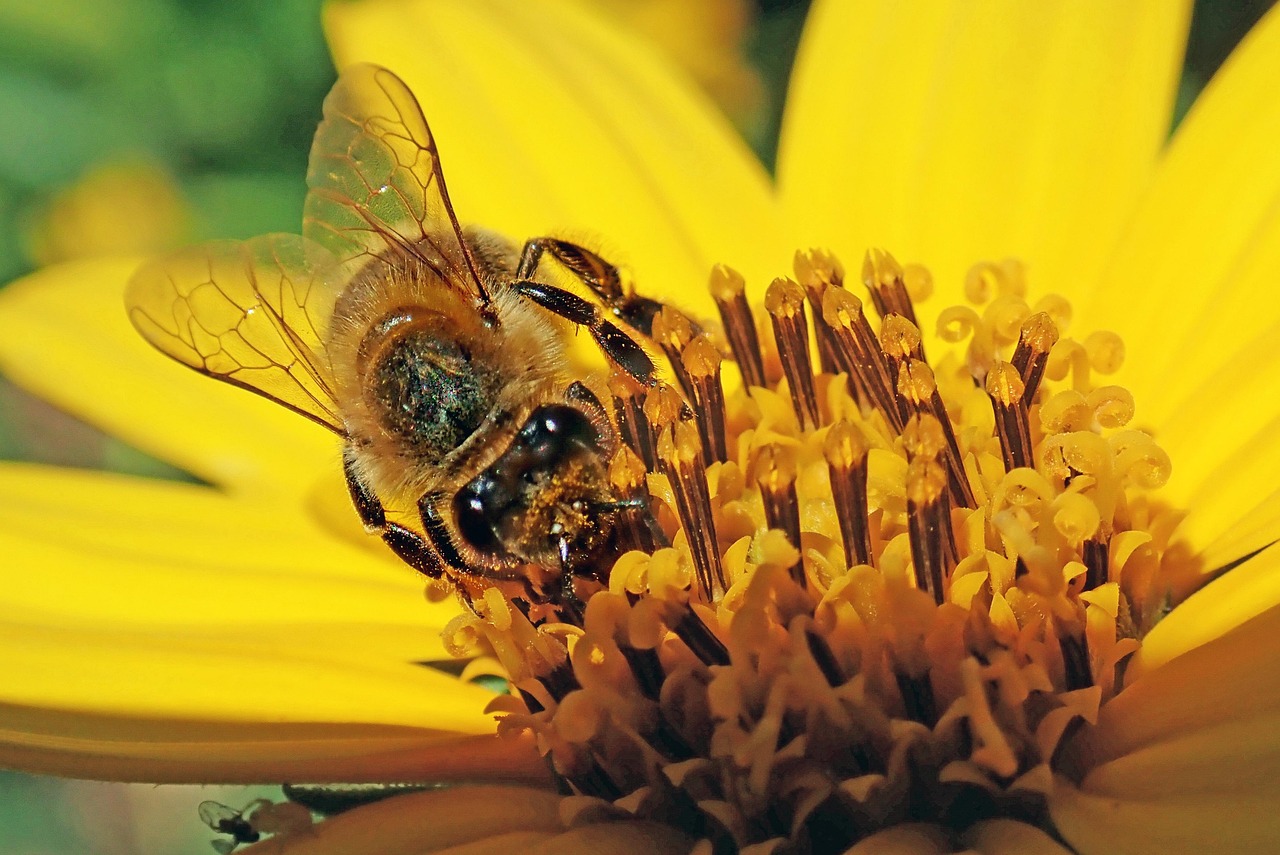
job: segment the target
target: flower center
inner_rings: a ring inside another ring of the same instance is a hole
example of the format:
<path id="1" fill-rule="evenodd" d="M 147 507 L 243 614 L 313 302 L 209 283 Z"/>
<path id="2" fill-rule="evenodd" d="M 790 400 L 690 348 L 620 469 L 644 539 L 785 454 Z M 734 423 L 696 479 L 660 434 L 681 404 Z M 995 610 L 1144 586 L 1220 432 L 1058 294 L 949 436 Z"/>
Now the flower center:
<path id="1" fill-rule="evenodd" d="M 976 266 L 966 279 L 966 304 L 943 310 L 928 353 L 912 301 L 928 295 L 930 274 L 873 250 L 861 270 L 877 319 L 875 326 L 834 258 L 817 250 L 796 255 L 796 280 L 776 279 L 764 294 L 764 313 L 752 312 L 741 276 L 721 266 L 710 280 L 724 326 L 723 343 L 669 308 L 658 314 L 652 335 L 670 360 L 674 383 L 646 391 L 617 378 L 610 389 L 622 445 L 609 473 L 621 495 L 650 499 L 618 521 L 619 554 L 605 589 L 589 597 L 582 625 L 533 624 L 494 590 L 448 636 L 459 650 L 478 637 L 490 644 L 524 699 L 501 703 L 505 729 L 532 729 L 559 776 L 597 810 L 671 822 L 731 849 L 777 839 L 806 840 L 817 851 L 838 851 L 888 825 L 925 821 L 953 831 L 998 815 L 1052 829 L 1044 804 L 1055 774 L 1072 774 L 1055 754 L 1066 734 L 1093 721 L 1101 703 L 1122 688 L 1123 664 L 1170 603 L 1159 565 L 1175 515 L 1148 495 L 1170 475 L 1170 461 L 1146 433 L 1128 427 L 1135 405 L 1126 389 L 1096 381 L 1120 367 L 1124 348 L 1109 332 L 1069 338 L 1069 304 L 1055 295 L 1028 304 L 1021 268 L 1012 262 Z M 726 366 L 742 375 L 727 397 L 720 378 Z"/>

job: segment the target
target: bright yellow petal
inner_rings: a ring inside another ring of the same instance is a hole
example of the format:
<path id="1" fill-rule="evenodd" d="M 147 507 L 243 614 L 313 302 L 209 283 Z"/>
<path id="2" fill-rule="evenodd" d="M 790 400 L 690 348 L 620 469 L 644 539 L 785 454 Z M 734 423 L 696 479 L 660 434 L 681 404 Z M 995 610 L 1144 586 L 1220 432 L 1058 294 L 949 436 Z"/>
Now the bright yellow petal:
<path id="1" fill-rule="evenodd" d="M 1190 3 L 1159 0 L 1137 3 L 928 2 L 911 4 L 831 0 L 815 4 L 800 49 L 790 91 L 779 162 L 779 181 L 784 207 L 800 231 L 801 242 L 830 245 L 849 263 L 857 263 L 868 245 L 883 245 L 903 260 L 921 261 L 933 269 L 941 294 L 957 294 L 961 276 L 974 261 L 1016 256 L 1027 262 L 1035 289 L 1069 292 L 1080 279 L 1095 276 L 1152 171 L 1167 129 L 1181 64 Z"/>
<path id="2" fill-rule="evenodd" d="M 0 609 L 10 617 L 63 628 L 143 628 L 185 633 L 263 633 L 279 644 L 295 628 L 303 637 L 326 625 L 370 636 L 365 649 L 335 648 L 335 654 L 375 657 L 391 661 L 446 659 L 438 632 L 460 609 L 454 600 L 432 605 L 424 601 L 424 579 L 386 554 L 376 538 L 359 535 L 377 551 L 355 547 L 320 528 L 296 507 L 231 499 L 213 489 L 98 473 L 8 463 L 0 467 L 0 552 L 4 557 L 5 580 L 0 589 Z"/>
<path id="3" fill-rule="evenodd" d="M 708 310 L 705 282 L 712 263 L 729 262 L 757 279 L 786 269 L 791 253 L 777 242 L 774 208 L 765 172 L 716 109 L 650 49 L 570 3 L 530 4 L 508 0 L 451 3 L 446 0 L 368 0 L 329 4 L 325 25 L 338 67 L 359 61 L 378 62 L 400 74 L 416 93 L 438 139 L 443 165 L 458 216 L 519 238 L 553 233 L 605 244 L 599 248 L 632 269 L 643 293 L 677 296 L 682 304 Z"/>
<path id="4" fill-rule="evenodd" d="M 66 263 L 45 269 L 0 290 L 0 370 L 16 383 L 125 441 L 211 482 L 246 491 L 273 494 L 306 489 L 323 467 L 339 465 L 336 438 L 275 404 L 204 377 L 165 358 L 144 342 L 128 322 L 123 304 L 123 287 L 140 262 L 137 258 Z"/>
<path id="5" fill-rule="evenodd" d="M 966 830 L 962 836 L 964 843 L 972 850 L 983 855 L 1070 855 L 1070 851 L 1052 839 L 1048 834 L 1033 826 L 1007 819 L 994 819 L 978 823 Z"/>
<path id="6" fill-rule="evenodd" d="M 1280 478 L 1280 456 L 1273 438 L 1280 423 L 1280 397 L 1275 394 L 1277 359 L 1274 342 L 1280 331 L 1280 302 L 1275 299 L 1276 282 L 1280 280 L 1280 160 L 1273 154 L 1280 131 L 1280 103 L 1272 96 L 1280 73 L 1280 9 L 1258 24 L 1207 88 L 1180 129 L 1120 251 L 1080 315 L 1085 323 L 1117 329 L 1125 339 L 1129 361 L 1121 380 L 1135 392 L 1140 422 L 1158 427 L 1158 440 L 1174 460 L 1174 475 L 1164 494 L 1170 501 L 1193 511 L 1183 530 L 1197 548 L 1211 547 L 1208 567 L 1229 561 L 1280 537 L 1280 497 L 1273 496 Z"/>
<path id="7" fill-rule="evenodd" d="M 494 851 L 483 847 L 486 841 L 505 840 L 510 846 L 524 840 L 523 846 L 563 831 L 559 810 L 559 797 L 554 793 L 518 787 L 468 786 L 400 796 L 342 813 L 288 839 L 288 855 L 416 855 L 420 853 L 452 851 L 454 846 L 467 853 Z M 264 855 L 281 851 L 279 841 L 267 840 L 242 852 Z M 522 847 L 506 851 L 528 851 Z"/>
<path id="8" fill-rule="evenodd" d="M 1239 792 L 1197 794 L 1193 796 L 1147 801 L 1082 792 L 1062 781 L 1054 798 L 1053 817 L 1056 827 L 1079 855 L 1105 855 L 1122 852 L 1126 855 L 1166 855 L 1183 852 L 1228 853 L 1257 853 L 1274 851 L 1280 832 L 1275 807 L 1280 799 L 1280 792 L 1273 785 Z"/>

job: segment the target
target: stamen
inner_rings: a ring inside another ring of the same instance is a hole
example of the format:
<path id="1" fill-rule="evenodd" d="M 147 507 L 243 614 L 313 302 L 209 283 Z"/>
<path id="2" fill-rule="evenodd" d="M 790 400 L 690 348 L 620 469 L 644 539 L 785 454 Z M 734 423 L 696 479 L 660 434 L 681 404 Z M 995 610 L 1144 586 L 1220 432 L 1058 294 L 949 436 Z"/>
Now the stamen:
<path id="1" fill-rule="evenodd" d="M 1087 569 L 1083 590 L 1093 590 L 1108 581 L 1109 554 L 1108 541 L 1101 536 L 1096 534 L 1083 542 L 1082 559 Z"/>
<path id="2" fill-rule="evenodd" d="M 819 425 L 818 403 L 809 351 L 808 328 L 804 304 L 805 298 L 803 290 L 793 281 L 780 278 L 774 280 L 766 292 L 765 305 L 770 315 L 782 365 L 797 417 L 804 429 L 812 429 Z"/>
<path id="3" fill-rule="evenodd" d="M 936 385 L 934 375 L 928 364 L 920 360 L 909 360 L 901 370 L 898 377 L 898 391 L 905 417 L 927 413 L 935 418 L 942 428 L 946 442 L 944 458 L 948 479 L 948 487 L 954 506 L 976 508 L 978 504 L 964 466 L 963 457 L 944 403 Z"/>
<path id="4" fill-rule="evenodd" d="M 796 549 L 801 550 L 799 503 L 795 485 L 796 465 L 794 457 L 782 446 L 770 444 L 759 448 L 755 458 L 756 480 L 761 492 L 766 520 L 769 527 L 782 530 Z M 802 562 L 798 560 L 790 569 L 793 580 L 803 588 L 807 586 Z"/>
<path id="5" fill-rule="evenodd" d="M 700 589 L 706 602 L 717 602 L 728 587 L 723 573 L 710 498 L 696 428 L 687 422 L 677 422 L 661 432 L 658 441 L 658 453 L 661 471 L 668 477 L 677 505 L 677 514 L 686 535 Z"/>
<path id="6" fill-rule="evenodd" d="M 954 535 L 951 527 L 946 474 L 936 458 L 945 450 L 946 442 L 941 426 L 933 416 L 927 415 L 914 417 L 902 434 L 909 461 L 906 482 L 909 537 L 918 587 L 931 593 L 936 603 L 940 605 L 945 601 L 945 585 L 958 559 Z"/>
<path id="7" fill-rule="evenodd" d="M 695 418 L 704 448 L 712 461 L 725 462 L 728 458 L 728 447 L 725 422 L 725 400 L 721 382 L 721 356 L 707 335 L 699 333 L 682 351 L 680 360 L 688 378 Z"/>
<path id="8" fill-rule="evenodd" d="M 621 439 L 640 457 L 648 471 L 656 469 L 657 461 L 652 428 L 645 413 L 645 390 L 629 377 L 616 372 L 610 379 L 609 384 L 616 421 Z"/>
<path id="9" fill-rule="evenodd" d="M 1047 313 L 1039 312 L 1028 317 L 1022 326 L 1018 343 L 1010 362 L 1018 372 L 1024 384 L 1023 405 L 1029 408 L 1033 402 L 1048 363 L 1049 353 L 1058 338 L 1057 327 Z"/>
<path id="10" fill-rule="evenodd" d="M 1001 445 L 1006 471 L 1032 466 L 1032 448 L 1027 409 L 1023 402 L 1025 387 L 1017 369 L 1008 363 L 997 362 L 987 375 L 986 390 L 991 399 L 996 417 L 996 426 Z"/>
<path id="11" fill-rule="evenodd" d="M 1083 634 L 1076 636 L 1064 630 L 1059 637 L 1059 644 L 1062 655 L 1067 690 L 1071 691 L 1091 687 L 1094 683 L 1090 660 L 1087 637 Z"/>
<path id="12" fill-rule="evenodd" d="M 821 315 L 822 297 L 827 289 L 833 287 L 843 287 L 844 271 L 839 261 L 826 250 L 812 249 L 806 251 L 797 251 L 794 257 L 793 267 L 797 280 L 804 288 L 809 302 L 817 316 Z M 815 323 L 814 330 L 819 356 L 821 371 L 832 375 L 839 373 L 839 364 L 836 360 L 829 330 L 822 323 Z"/>
<path id="13" fill-rule="evenodd" d="M 846 565 L 850 567 L 871 564 L 871 548 L 868 521 L 867 482 L 867 444 L 860 431 L 851 423 L 843 419 L 834 423 L 829 429 L 824 442 L 824 454 L 828 463 L 831 487 L 843 542 Z"/>
<path id="14" fill-rule="evenodd" d="M 609 481 L 622 501 L 635 503 L 617 515 L 615 525 L 620 549 L 651 552 L 670 544 L 654 518 L 650 503 L 645 479 L 649 469 L 628 446 L 622 446 L 614 453 L 609 466 Z"/>
<path id="15" fill-rule="evenodd" d="M 903 268 L 892 255 L 883 249 L 873 248 L 865 255 L 862 270 L 864 284 L 868 289 L 878 313 L 883 320 L 894 314 L 903 317 L 915 327 L 919 327 L 912 302 L 905 284 Z M 922 348 L 915 358 L 924 359 Z"/>
<path id="16" fill-rule="evenodd" d="M 743 376 L 744 384 L 748 387 L 763 387 L 767 385 L 761 350 L 752 311 L 745 295 L 745 281 L 739 273 L 724 265 L 715 265 L 710 276 L 710 290 L 717 305 L 733 356 Z"/>
<path id="17" fill-rule="evenodd" d="M 692 385 L 685 366 L 680 355 L 693 338 L 696 332 L 692 322 L 680 312 L 668 306 L 664 306 L 654 317 L 652 329 L 652 337 L 663 350 L 681 389 L 692 398 Z"/>
<path id="18" fill-rule="evenodd" d="M 844 289 L 830 288 L 824 293 L 822 319 L 831 331 L 836 347 L 835 354 L 842 370 L 854 378 L 874 408 L 882 414 L 894 432 L 901 432 L 904 422 L 898 406 L 886 359 L 877 339 L 863 312 L 861 300 Z"/>

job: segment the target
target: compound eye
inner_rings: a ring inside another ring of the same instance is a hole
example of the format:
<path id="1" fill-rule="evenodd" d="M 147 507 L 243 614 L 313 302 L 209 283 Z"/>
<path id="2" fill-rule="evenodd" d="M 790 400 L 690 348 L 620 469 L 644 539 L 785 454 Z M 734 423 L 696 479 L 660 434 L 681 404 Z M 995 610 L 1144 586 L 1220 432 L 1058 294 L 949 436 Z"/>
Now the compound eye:
<path id="1" fill-rule="evenodd" d="M 455 517 L 459 532 L 466 541 L 477 549 L 486 549 L 496 547 L 498 543 L 497 535 L 492 526 L 490 509 L 486 507 L 484 484 L 474 482 L 456 495 L 454 502 Z"/>

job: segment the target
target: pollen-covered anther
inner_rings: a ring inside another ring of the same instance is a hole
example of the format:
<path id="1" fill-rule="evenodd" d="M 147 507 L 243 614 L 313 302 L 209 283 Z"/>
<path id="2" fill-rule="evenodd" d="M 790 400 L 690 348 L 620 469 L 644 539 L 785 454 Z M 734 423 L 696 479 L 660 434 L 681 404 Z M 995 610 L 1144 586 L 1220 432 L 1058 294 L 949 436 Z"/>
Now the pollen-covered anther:
<path id="1" fill-rule="evenodd" d="M 868 471 L 867 462 L 868 445 L 861 431 L 853 423 L 842 419 L 831 425 L 825 437 L 823 449 L 829 472 L 829 479 L 842 537 L 846 563 L 849 567 L 871 564 L 871 544 L 869 528 L 867 488 Z"/>
<path id="2" fill-rule="evenodd" d="M 904 269 L 892 255 L 883 249 L 871 248 L 864 257 L 862 272 L 863 282 L 871 295 L 878 314 L 884 319 L 893 314 L 899 315 L 918 327 L 913 305 L 907 290 L 904 278 Z M 924 358 L 922 353 L 918 358 Z"/>
<path id="3" fill-rule="evenodd" d="M 947 450 L 946 437 L 941 425 L 931 414 L 912 417 L 901 436 L 908 458 L 905 487 L 907 500 L 909 537 L 917 586 L 931 593 L 939 605 L 945 600 L 945 585 L 958 559 L 957 549 L 951 525 L 946 470 L 938 460 Z"/>
<path id="4" fill-rule="evenodd" d="M 1029 407 L 1033 401 L 1044 374 L 1052 347 L 1057 343 L 1059 335 L 1057 326 L 1047 312 L 1038 312 L 1028 317 L 1022 325 L 1019 340 L 1010 363 L 1017 369 L 1024 385 L 1023 404 Z"/>
<path id="5" fill-rule="evenodd" d="M 722 462 L 728 459 L 728 450 L 725 420 L 725 399 L 722 387 L 720 370 L 723 357 L 707 335 L 699 333 L 684 348 L 680 356 L 689 385 L 695 417 L 706 453 L 710 460 Z"/>
<path id="6" fill-rule="evenodd" d="M 795 252 L 793 267 L 797 280 L 805 290 L 809 304 L 820 319 L 822 310 L 822 298 L 828 288 L 844 286 L 844 269 L 838 259 L 826 249 L 815 249 Z M 837 374 L 840 370 L 829 331 L 823 323 L 813 325 L 821 369 L 824 373 Z"/>
<path id="7" fill-rule="evenodd" d="M 775 444 L 769 444 L 758 448 L 753 462 L 756 482 L 760 490 L 767 524 L 771 528 L 780 529 L 797 550 L 801 549 L 800 506 L 795 484 L 797 475 L 796 462 L 793 449 Z M 802 587 L 806 586 L 803 565 L 798 563 L 791 568 L 792 578 Z"/>
<path id="8" fill-rule="evenodd" d="M 819 412 L 813 370 L 809 353 L 809 342 L 804 291 L 795 281 L 783 278 L 773 280 L 766 293 L 765 306 L 771 318 L 776 343 L 797 418 L 805 428 L 815 428 L 819 423 Z"/>
<path id="9" fill-rule="evenodd" d="M 663 430 L 658 441 L 658 455 L 662 472 L 667 476 L 676 502 L 676 511 L 685 534 L 703 600 L 711 602 L 718 600 L 727 588 L 719 551 L 714 519 L 697 430 L 689 421 L 676 421 L 669 430 Z"/>
<path id="10" fill-rule="evenodd" d="M 986 390 L 992 402 L 1006 471 L 1032 465 L 1032 448 L 1027 407 L 1024 403 L 1025 386 L 1017 369 L 1009 363 L 997 362 L 987 375 Z"/>
<path id="11" fill-rule="evenodd" d="M 691 321 L 682 313 L 668 306 L 664 306 L 653 318 L 652 337 L 663 350 L 675 374 L 680 385 L 686 392 L 690 391 L 690 381 L 680 355 L 695 335 L 696 331 Z"/>
<path id="12" fill-rule="evenodd" d="M 620 500 L 634 505 L 618 515 L 616 523 L 619 543 L 624 550 L 631 549 L 651 552 L 668 544 L 654 520 L 648 501 L 646 477 L 648 472 L 646 465 L 630 447 L 622 444 L 610 458 L 608 473 L 611 486 Z"/>
<path id="13" fill-rule="evenodd" d="M 731 350 L 742 374 L 744 383 L 748 388 L 766 386 L 766 378 L 761 350 L 753 314 L 745 294 L 745 279 L 736 271 L 722 264 L 714 267 L 710 275 L 710 290 L 716 303 Z"/>
<path id="14" fill-rule="evenodd" d="M 830 288 L 823 294 L 822 320 L 831 333 L 831 339 L 835 345 L 835 355 L 842 371 L 848 374 L 859 391 L 859 395 L 870 403 L 885 419 L 892 429 L 900 432 L 904 421 L 896 400 L 896 395 L 884 353 L 876 336 L 863 312 L 862 301 L 843 288 Z"/>
<path id="15" fill-rule="evenodd" d="M 610 377 L 609 384 L 615 420 L 622 440 L 635 452 L 650 470 L 655 469 L 657 462 L 653 429 L 645 412 L 645 390 L 630 377 L 619 372 Z"/>

